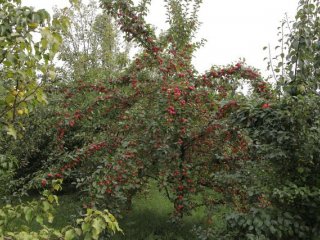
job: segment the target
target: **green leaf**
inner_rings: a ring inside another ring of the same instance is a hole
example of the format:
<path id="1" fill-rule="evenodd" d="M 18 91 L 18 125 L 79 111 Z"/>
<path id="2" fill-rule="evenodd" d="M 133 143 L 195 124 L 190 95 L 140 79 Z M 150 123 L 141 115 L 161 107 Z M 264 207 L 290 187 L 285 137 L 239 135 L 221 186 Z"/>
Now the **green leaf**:
<path id="1" fill-rule="evenodd" d="M 69 0 L 69 3 L 72 5 L 78 5 L 79 4 L 79 0 Z"/>
<path id="2" fill-rule="evenodd" d="M 304 168 L 300 167 L 298 168 L 297 169 L 298 173 L 302 174 L 304 172 Z"/>
<path id="3" fill-rule="evenodd" d="M 84 240 L 92 240 L 92 235 L 89 231 L 88 233 L 86 233 Z"/>
<path id="4" fill-rule="evenodd" d="M 15 139 L 17 139 L 17 133 L 13 125 L 8 125 L 6 128 L 6 130 L 7 134 L 11 136 Z"/>
<path id="5" fill-rule="evenodd" d="M 89 223 L 83 222 L 81 226 L 82 231 L 85 233 L 89 231 L 90 225 Z"/>
<path id="6" fill-rule="evenodd" d="M 77 236 L 75 231 L 73 230 L 75 229 L 71 229 L 67 231 L 66 232 L 64 238 L 66 240 L 72 240 Z"/>
<path id="7" fill-rule="evenodd" d="M 54 218 L 54 216 L 50 213 L 49 212 L 47 216 L 48 218 L 48 222 L 51 223 L 53 222 Z"/>
<path id="8" fill-rule="evenodd" d="M 36 216 L 36 221 L 41 225 L 43 225 L 43 217 L 39 215 Z"/>
<path id="9" fill-rule="evenodd" d="M 43 208 L 45 212 L 49 210 L 50 208 L 50 203 L 47 201 L 43 201 Z"/>
<path id="10" fill-rule="evenodd" d="M 51 80 L 55 79 L 56 75 L 55 71 L 49 70 L 48 74 L 49 74 L 50 79 L 53 79 Z"/>
<path id="11" fill-rule="evenodd" d="M 82 234 L 82 230 L 80 228 L 76 228 L 74 229 L 76 234 L 79 236 L 83 235 Z"/>
<path id="12" fill-rule="evenodd" d="M 33 212 L 31 208 L 29 207 L 25 207 L 24 210 L 25 218 L 27 222 L 31 222 L 33 215 L 32 217 L 33 213 Z"/>
<path id="13" fill-rule="evenodd" d="M 51 193 L 48 197 L 48 201 L 51 203 L 53 203 L 55 199 L 53 195 Z"/>

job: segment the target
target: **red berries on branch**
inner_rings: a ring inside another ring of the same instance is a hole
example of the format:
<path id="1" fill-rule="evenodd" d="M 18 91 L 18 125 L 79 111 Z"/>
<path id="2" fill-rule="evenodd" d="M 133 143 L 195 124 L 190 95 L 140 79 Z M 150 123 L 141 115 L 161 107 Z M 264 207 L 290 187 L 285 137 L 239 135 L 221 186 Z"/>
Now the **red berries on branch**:
<path id="1" fill-rule="evenodd" d="M 267 109 L 270 108 L 270 104 L 268 103 L 264 103 L 262 106 L 263 109 Z"/>
<path id="2" fill-rule="evenodd" d="M 167 110 L 170 115 L 176 115 L 177 112 L 176 111 L 174 107 L 173 106 L 169 106 Z"/>
<path id="3" fill-rule="evenodd" d="M 42 179 L 41 184 L 41 185 L 43 188 L 46 187 L 47 183 L 47 180 L 46 179 Z"/>

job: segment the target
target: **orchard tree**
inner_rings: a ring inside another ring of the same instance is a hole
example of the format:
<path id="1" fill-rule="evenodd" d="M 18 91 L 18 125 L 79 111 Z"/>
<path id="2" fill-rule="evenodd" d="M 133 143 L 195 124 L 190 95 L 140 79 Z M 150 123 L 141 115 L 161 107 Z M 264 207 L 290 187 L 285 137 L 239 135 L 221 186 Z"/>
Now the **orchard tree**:
<path id="1" fill-rule="evenodd" d="M 149 1 L 143 1 L 136 6 L 130 1 L 101 1 L 102 7 L 119 25 L 127 41 L 133 41 L 140 46 L 142 50 L 121 74 L 110 76 L 107 82 L 101 81 L 90 82 L 75 80 L 75 87 L 63 89 L 65 96 L 61 103 L 62 107 L 57 124 L 57 154 L 48 162 L 50 175 L 63 177 L 68 180 L 76 182 L 78 187 L 86 191 L 93 202 L 107 204 L 109 209 L 115 210 L 119 207 L 129 207 L 133 196 L 146 188 L 148 183 L 152 180 L 156 181 L 160 190 L 164 191 L 173 204 L 176 216 L 181 217 L 195 208 L 204 204 L 213 206 L 230 202 L 238 208 L 245 208 L 246 193 L 241 188 L 241 183 L 229 177 L 241 167 L 248 159 L 246 138 L 239 129 L 229 124 L 228 117 L 246 98 L 237 90 L 243 82 L 249 82 L 252 86 L 253 93 L 264 99 L 259 104 L 263 107 L 268 106 L 268 101 L 273 97 L 268 84 L 262 80 L 258 71 L 240 62 L 223 67 L 214 66 L 208 71 L 202 74 L 197 73 L 191 63 L 192 54 L 202 44 L 191 42 L 198 27 L 197 12 L 202 1 L 171 1 L 166 3 L 170 28 L 160 36 L 156 36 L 152 26 L 146 23 L 144 19 Z M 203 196 L 201 201 L 195 201 L 193 197 L 199 194 Z M 208 194 L 208 190 L 220 194 Z"/>

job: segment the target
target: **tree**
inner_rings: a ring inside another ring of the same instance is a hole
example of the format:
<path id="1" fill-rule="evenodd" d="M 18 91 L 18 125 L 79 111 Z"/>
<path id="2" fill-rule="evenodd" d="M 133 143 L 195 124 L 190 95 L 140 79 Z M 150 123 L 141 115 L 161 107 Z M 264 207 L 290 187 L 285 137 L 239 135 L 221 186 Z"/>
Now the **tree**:
<path id="1" fill-rule="evenodd" d="M 117 74 L 125 67 L 128 62 L 128 54 L 129 46 L 124 43 L 121 45 L 120 33 L 115 24 L 108 14 L 103 13 L 101 9 L 97 11 L 99 7 L 97 2 L 91 0 L 87 5 L 81 1 L 76 5 L 67 9 L 55 9 L 55 16 L 62 17 L 68 17 L 70 21 L 70 27 L 65 30 L 62 35 L 64 40 L 59 51 L 59 60 L 62 60 L 62 66 L 61 68 L 63 73 L 61 77 L 64 81 L 78 79 L 88 80 L 99 79 L 106 79 L 115 74 Z"/>
<path id="2" fill-rule="evenodd" d="M 58 31 L 67 24 L 65 19 L 54 19 L 51 21 L 48 13 L 44 10 L 35 11 L 33 8 L 21 6 L 21 1 L 15 0 L 13 1 L 0 1 L 0 73 L 2 79 L 0 89 L 0 117 L 1 125 L 4 126 L 8 134 L 16 138 L 17 136 L 16 127 L 20 128 L 17 124 L 22 115 L 26 115 L 39 103 L 46 103 L 46 98 L 41 87 L 52 80 L 55 74 L 53 68 L 52 61 L 59 48 L 62 39 Z M 37 34 L 41 40 L 35 40 Z"/>
<path id="3" fill-rule="evenodd" d="M 239 110 L 234 116 L 234 123 L 247 130 L 250 137 L 254 143 L 251 147 L 253 155 L 256 159 L 257 172 L 268 171 L 267 181 L 263 183 L 264 187 L 260 194 L 264 194 L 262 207 L 258 206 L 257 195 L 253 195 L 252 199 L 253 205 L 249 213 L 233 215 L 230 219 L 231 226 L 240 228 L 236 235 L 245 239 L 249 238 L 276 239 L 317 239 L 320 234 L 319 208 L 320 198 L 320 184 L 319 180 L 320 160 L 319 142 L 320 130 L 319 112 L 320 114 L 319 79 L 318 75 L 319 55 L 318 40 L 320 36 L 319 27 L 319 18 L 320 4 L 319 0 L 311 1 L 300 0 L 295 20 L 292 25 L 288 24 L 290 31 L 287 37 L 283 37 L 282 41 L 287 47 L 288 51 L 287 55 L 280 55 L 278 66 L 283 67 L 283 71 L 277 70 L 274 75 L 278 79 L 276 91 L 278 98 L 268 101 L 268 105 L 262 107 L 254 103 L 260 100 L 255 99 Z M 255 179 L 262 179 L 256 174 Z"/>
<path id="4" fill-rule="evenodd" d="M 224 67 L 214 66 L 204 74 L 198 74 L 191 63 L 192 54 L 202 43 L 192 43 L 193 35 L 197 28 L 197 13 L 201 1 L 192 2 L 168 1 L 167 6 L 171 28 L 160 36 L 156 36 L 152 27 L 144 21 L 148 0 L 135 5 L 130 1 L 103 1 L 102 6 L 119 24 L 128 41 L 134 41 L 143 49 L 125 70 L 118 74 L 111 75 L 107 82 L 75 81 L 75 85 L 64 90 L 64 96 L 57 126 L 58 157 L 54 156 L 48 171 L 53 175 L 58 174 L 71 181 L 78 182 L 78 186 L 84 189 L 90 197 L 95 196 L 96 203 L 107 204 L 109 209 L 129 207 L 132 197 L 147 186 L 148 181 L 155 180 L 161 190 L 165 192 L 175 207 L 175 215 L 181 217 L 202 204 L 218 204 L 226 201 L 235 202 L 237 198 L 242 198 L 244 194 L 240 189 L 241 183 L 230 180 L 226 181 L 223 176 L 229 175 L 241 167 L 247 156 L 247 144 L 242 132 L 228 123 L 228 116 L 239 107 L 238 101 L 244 98 L 237 90 L 242 81 L 250 82 L 254 92 L 268 99 L 271 98 L 267 83 L 262 80 L 258 72 L 241 62 Z M 207 189 L 223 196 L 214 198 L 207 194 Z M 194 201 L 194 195 L 203 194 L 203 202 Z"/>

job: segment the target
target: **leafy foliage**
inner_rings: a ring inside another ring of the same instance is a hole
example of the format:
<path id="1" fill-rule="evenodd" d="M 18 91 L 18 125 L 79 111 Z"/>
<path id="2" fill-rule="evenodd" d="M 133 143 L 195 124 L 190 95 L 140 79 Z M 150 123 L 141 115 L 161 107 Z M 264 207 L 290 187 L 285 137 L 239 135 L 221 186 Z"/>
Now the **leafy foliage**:
<path id="1" fill-rule="evenodd" d="M 52 180 L 52 189 L 44 190 L 40 201 L 34 201 L 14 206 L 8 204 L 0 209 L 0 237 L 6 239 L 18 240 L 27 239 L 63 239 L 67 240 L 80 239 L 98 239 L 107 230 L 114 234 L 115 233 L 121 230 L 114 216 L 106 210 L 102 212 L 97 210 L 87 209 L 87 213 L 83 217 L 76 220 L 78 226 L 66 226 L 61 229 L 56 229 L 48 227 L 46 224 L 51 224 L 54 219 L 53 211 L 55 206 L 58 206 L 58 197 L 51 192 L 61 190 L 62 179 L 58 179 L 56 180 Z M 32 231 L 29 226 L 35 221 L 40 225 L 40 231 Z M 49 183 L 46 180 L 42 180 L 41 185 L 46 188 Z M 15 222 L 20 219 L 25 223 L 17 225 Z"/>
<path id="2" fill-rule="evenodd" d="M 4 126 L 8 134 L 16 138 L 18 134 L 16 128 L 15 124 L 23 115 L 27 115 L 38 103 L 46 103 L 47 101 L 42 86 L 49 81 L 54 78 L 55 73 L 53 68 L 52 61 L 59 48 L 62 39 L 59 34 L 59 30 L 67 26 L 66 19 L 54 19 L 51 21 L 48 13 L 44 10 L 35 11 L 33 8 L 21 6 L 21 1 L 16 0 L 14 1 L 0 1 L 0 8 L 0 72 L 2 80 L 0 87 L 0 117 L 1 125 Z M 35 40 L 35 35 L 39 36 L 40 40 Z M 42 75 L 38 76 L 39 72 Z"/>
<path id="3" fill-rule="evenodd" d="M 112 20 L 110 16 L 102 12 L 96 1 L 91 0 L 87 5 L 81 1 L 69 8 L 61 9 L 55 9 L 55 16 L 61 18 L 69 18 L 70 26 L 62 32 L 63 41 L 58 55 L 58 59 L 63 61 L 63 65 L 60 69 L 61 73 L 60 77 L 63 82 L 82 79 L 88 81 L 93 81 L 97 79 L 106 79 L 111 76 L 118 75 L 126 65 L 128 61 L 128 55 L 129 45 L 122 41 L 119 30 L 116 25 Z"/>
<path id="4" fill-rule="evenodd" d="M 316 239 L 319 235 L 319 211 L 318 207 L 319 201 L 319 171 L 320 165 L 319 138 L 320 134 L 319 107 L 318 80 L 316 67 L 318 63 L 316 42 L 319 34 L 316 27 L 319 9 L 319 1 L 300 1 L 298 12 L 287 41 L 289 49 L 285 71 L 286 75 L 282 75 L 278 83 L 278 98 L 268 103 L 268 107 L 258 108 L 257 104 L 252 103 L 241 109 L 234 116 L 234 122 L 247 130 L 248 134 L 252 140 L 252 151 L 257 161 L 257 169 L 261 166 L 260 161 L 268 162 L 272 170 L 269 176 L 269 185 L 265 189 L 267 205 L 264 205 L 264 209 L 252 209 L 249 213 L 233 215 L 230 219 L 231 227 L 239 227 L 239 234 L 246 239 L 288 239 Z M 288 76 L 287 81 L 280 81 L 284 76 Z"/>

